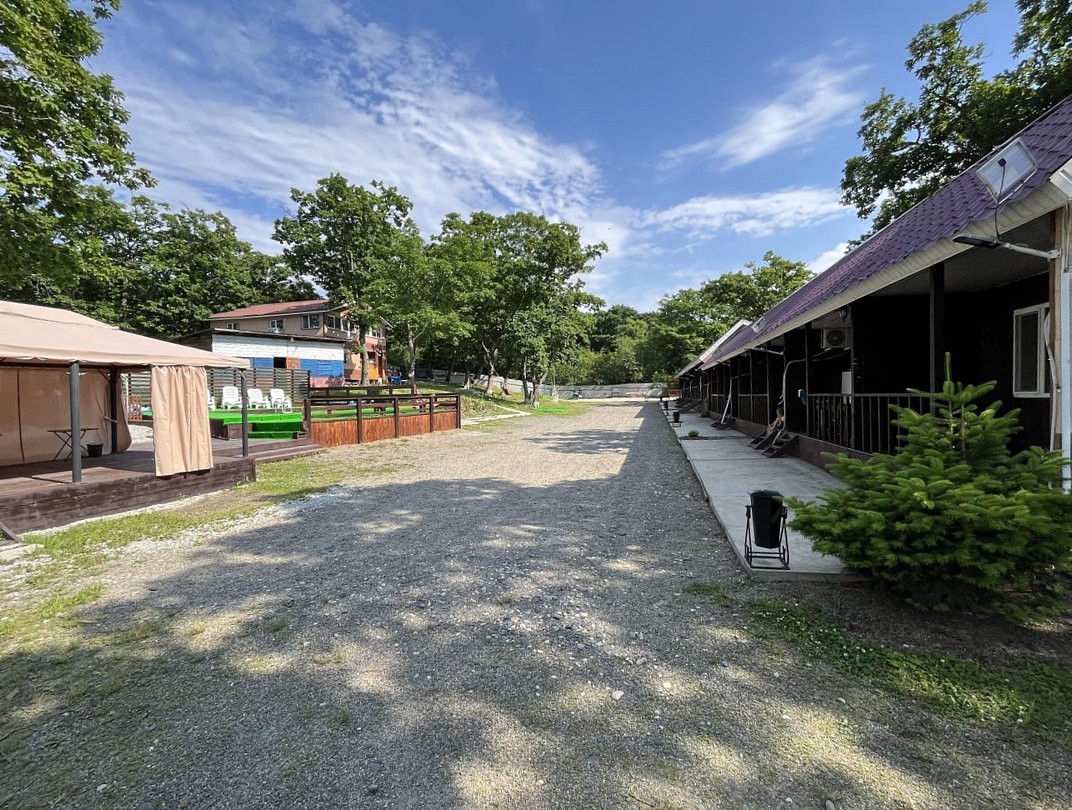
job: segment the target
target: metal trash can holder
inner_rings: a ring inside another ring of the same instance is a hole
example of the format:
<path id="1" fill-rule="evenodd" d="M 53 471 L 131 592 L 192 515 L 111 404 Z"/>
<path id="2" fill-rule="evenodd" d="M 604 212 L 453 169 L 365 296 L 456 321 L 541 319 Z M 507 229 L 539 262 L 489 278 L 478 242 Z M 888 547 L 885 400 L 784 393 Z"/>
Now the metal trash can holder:
<path id="1" fill-rule="evenodd" d="M 783 494 L 772 490 L 757 490 L 749 494 L 751 503 L 746 506 L 746 516 L 745 555 L 746 561 L 751 568 L 771 568 L 776 566 L 754 564 L 753 560 L 779 560 L 781 569 L 789 569 L 789 547 L 787 531 L 788 508 L 783 504 Z M 768 550 L 758 552 L 757 548 Z"/>

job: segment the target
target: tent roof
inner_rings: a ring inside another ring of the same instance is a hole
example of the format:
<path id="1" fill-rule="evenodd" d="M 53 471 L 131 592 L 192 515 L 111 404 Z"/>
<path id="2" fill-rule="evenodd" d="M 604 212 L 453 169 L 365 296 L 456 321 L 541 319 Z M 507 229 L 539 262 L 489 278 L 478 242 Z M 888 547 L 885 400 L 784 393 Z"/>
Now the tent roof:
<path id="1" fill-rule="evenodd" d="M 40 365 L 56 365 L 77 362 L 87 365 L 125 368 L 145 366 L 177 366 L 239 368 L 249 367 L 248 360 L 225 356 L 130 333 L 80 314 L 60 309 L 4 301 L 0 301 L 0 362 Z"/>

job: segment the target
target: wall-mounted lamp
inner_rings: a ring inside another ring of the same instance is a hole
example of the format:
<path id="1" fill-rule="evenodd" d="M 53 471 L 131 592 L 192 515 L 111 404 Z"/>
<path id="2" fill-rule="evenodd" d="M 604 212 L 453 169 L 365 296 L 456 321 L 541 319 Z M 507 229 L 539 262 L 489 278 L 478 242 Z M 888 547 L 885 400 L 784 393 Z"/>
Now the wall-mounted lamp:
<path id="1" fill-rule="evenodd" d="M 1054 260 L 1061 255 L 1061 251 L 1057 249 L 1046 251 L 1006 242 L 994 237 L 965 234 L 960 234 L 953 237 L 955 243 L 990 249 L 999 248 L 1022 254 L 1050 260 Z"/>

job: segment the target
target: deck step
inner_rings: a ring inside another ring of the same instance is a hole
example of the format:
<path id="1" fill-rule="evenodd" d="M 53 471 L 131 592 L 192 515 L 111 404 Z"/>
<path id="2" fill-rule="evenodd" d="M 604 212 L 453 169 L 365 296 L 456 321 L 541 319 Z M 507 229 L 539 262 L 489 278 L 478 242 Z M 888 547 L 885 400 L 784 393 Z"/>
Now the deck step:
<path id="1" fill-rule="evenodd" d="M 797 434 L 783 432 L 766 448 L 762 451 L 764 456 L 771 458 L 780 457 L 786 453 L 798 438 Z"/>

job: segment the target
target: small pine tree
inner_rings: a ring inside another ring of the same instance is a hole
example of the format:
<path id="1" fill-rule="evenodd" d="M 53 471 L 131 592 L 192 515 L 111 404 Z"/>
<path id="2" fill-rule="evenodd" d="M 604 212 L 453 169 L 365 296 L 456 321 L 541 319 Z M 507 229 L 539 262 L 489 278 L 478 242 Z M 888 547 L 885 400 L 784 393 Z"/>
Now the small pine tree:
<path id="1" fill-rule="evenodd" d="M 934 610 L 964 609 L 998 613 L 1019 622 L 1054 614 L 1062 605 L 1063 586 L 1072 570 L 1072 497 L 1061 488 L 1065 464 L 1061 454 L 1034 447 L 1014 455 L 1008 449 L 1009 440 L 1019 429 L 1017 408 L 1000 415 L 1000 401 L 980 410 L 976 401 L 992 392 L 996 384 L 966 385 L 952 383 L 948 354 L 943 391 L 932 393 L 913 391 L 934 401 L 934 409 L 920 413 L 905 407 L 891 406 L 904 437 L 894 455 L 877 454 L 864 461 L 837 454 L 830 470 L 848 487 L 830 491 L 813 503 L 788 500 L 796 516 L 790 525 L 812 540 L 815 550 L 840 557 L 848 567 L 869 574 L 875 582 L 920 608 Z"/>

